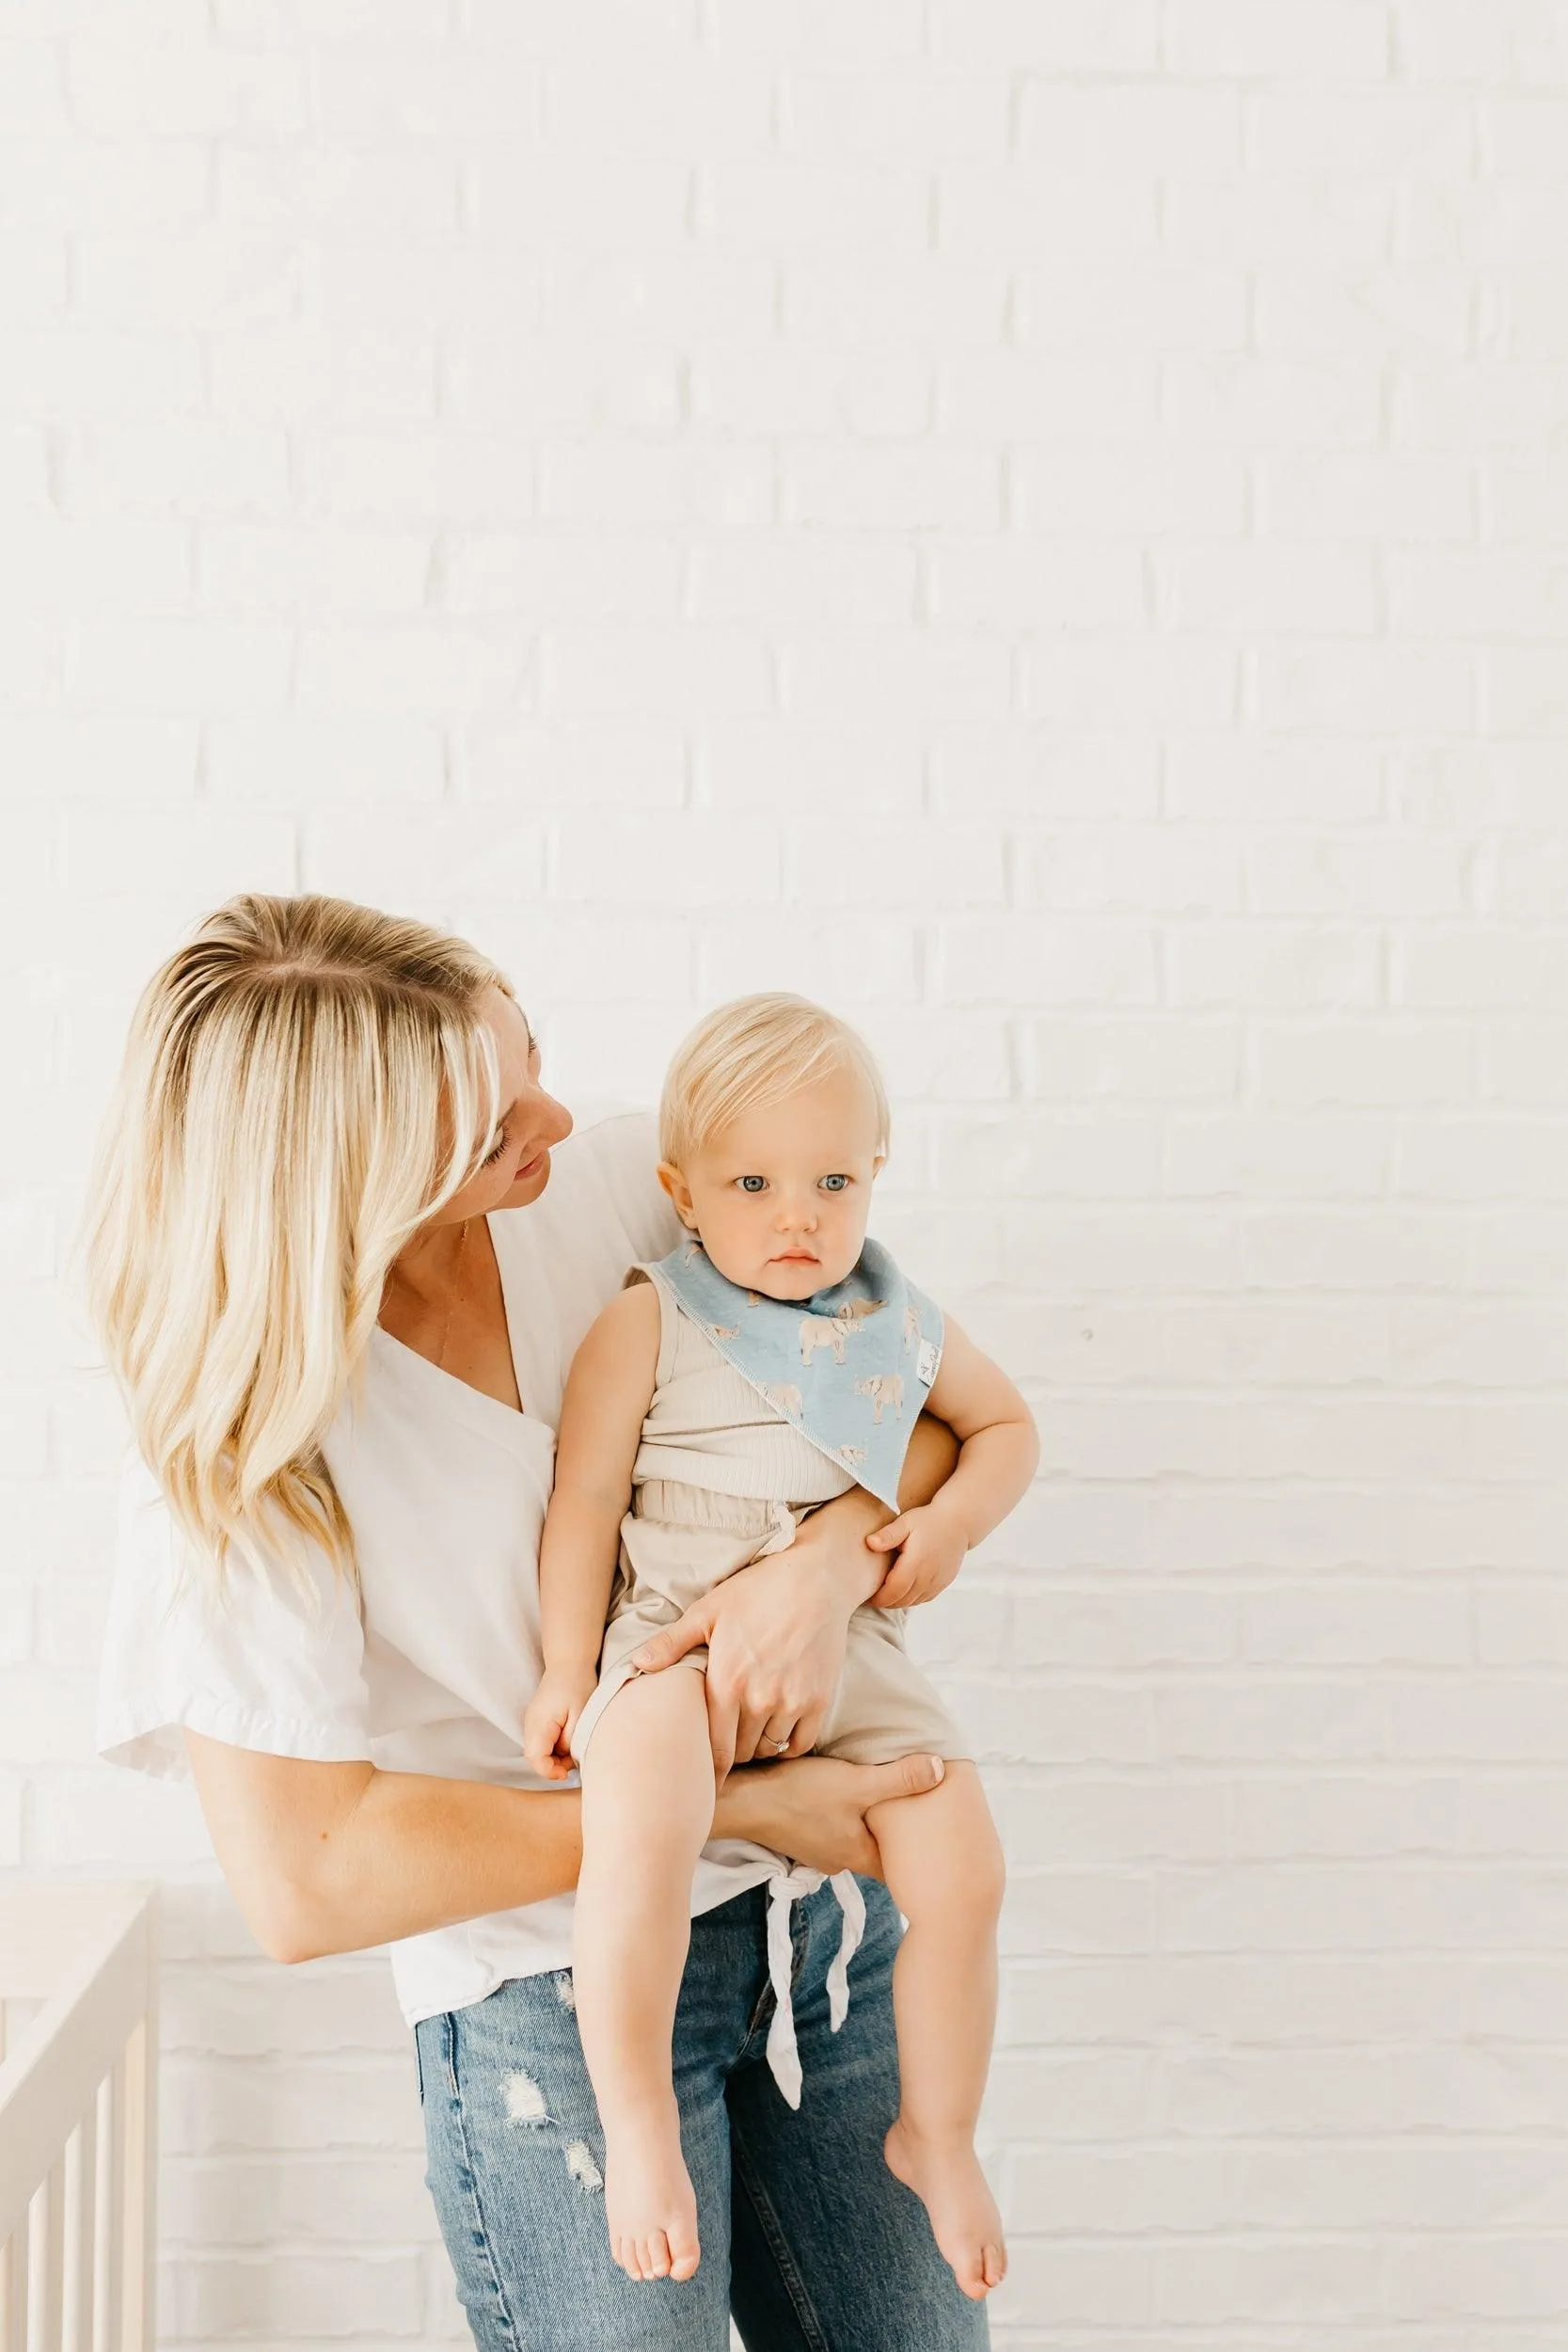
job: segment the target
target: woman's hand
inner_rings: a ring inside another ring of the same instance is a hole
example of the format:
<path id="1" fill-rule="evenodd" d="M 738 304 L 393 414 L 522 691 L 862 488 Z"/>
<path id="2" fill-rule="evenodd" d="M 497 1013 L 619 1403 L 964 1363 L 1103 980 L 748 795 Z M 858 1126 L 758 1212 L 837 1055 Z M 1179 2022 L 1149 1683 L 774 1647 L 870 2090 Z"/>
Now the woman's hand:
<path id="1" fill-rule="evenodd" d="M 640 1671 L 660 1671 L 705 1642 L 708 1647 L 705 1687 L 716 1782 L 721 1788 L 733 1764 L 807 1752 L 814 1746 L 842 1673 L 848 1619 L 864 1592 L 834 1573 L 832 1565 L 798 1542 L 783 1551 L 764 1556 L 713 1588 L 669 1628 L 632 1654 Z M 876 1583 L 881 1565 L 866 1556 L 865 1585 Z"/>
<path id="2" fill-rule="evenodd" d="M 880 1766 L 858 1765 L 829 1757 L 806 1756 L 774 1765 L 760 1764 L 734 1772 L 718 1797 L 712 1835 L 746 1838 L 831 1875 L 843 1868 L 880 1877 L 881 1856 L 864 1818 L 872 1806 L 893 1799 L 927 1793 L 940 1784 L 944 1770 L 941 1757 L 915 1754 Z"/>
<path id="3" fill-rule="evenodd" d="M 593 1669 L 574 1671 L 547 1667 L 525 1713 L 523 1745 L 529 1767 L 542 1778 L 563 1780 L 576 1766 L 569 1744 L 582 1709 L 596 1685 Z"/>

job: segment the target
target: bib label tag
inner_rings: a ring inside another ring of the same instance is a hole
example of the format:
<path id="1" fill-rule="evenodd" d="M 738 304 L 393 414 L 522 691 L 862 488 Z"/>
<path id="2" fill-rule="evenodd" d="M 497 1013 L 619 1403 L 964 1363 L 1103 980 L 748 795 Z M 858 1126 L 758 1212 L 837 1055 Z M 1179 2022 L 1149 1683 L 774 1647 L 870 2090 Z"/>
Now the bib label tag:
<path id="1" fill-rule="evenodd" d="M 922 1340 L 917 1356 L 917 1376 L 921 1384 L 928 1389 L 935 1381 L 941 1359 L 941 1348 L 930 1340 Z"/>

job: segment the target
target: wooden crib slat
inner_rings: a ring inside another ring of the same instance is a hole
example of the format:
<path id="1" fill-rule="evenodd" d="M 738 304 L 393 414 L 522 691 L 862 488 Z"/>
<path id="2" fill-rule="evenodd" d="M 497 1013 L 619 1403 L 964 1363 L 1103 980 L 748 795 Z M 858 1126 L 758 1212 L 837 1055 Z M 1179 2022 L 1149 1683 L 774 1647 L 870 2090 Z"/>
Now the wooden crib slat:
<path id="1" fill-rule="evenodd" d="M 91 2352 L 92 2302 L 94 2280 L 94 2209 L 96 2191 L 96 2102 L 89 2107 L 66 2146 L 65 2239 L 61 2333 L 62 2352 Z"/>
<path id="2" fill-rule="evenodd" d="M 33 2199 L 29 2213 L 27 2352 L 60 2352 L 65 2190 L 65 2166 L 63 2153 Z"/>
<path id="3" fill-rule="evenodd" d="M 151 2251 L 150 2241 L 153 2223 L 153 2063 L 155 2043 L 150 2020 L 145 2015 L 132 2033 L 125 2052 L 124 2182 L 122 2352 L 153 2352 L 150 2332 Z"/>
<path id="4" fill-rule="evenodd" d="M 0 2352 L 26 2352 L 27 2326 L 29 2222 L 25 2217 L 13 2232 L 0 2255 Z"/>
<path id="5" fill-rule="evenodd" d="M 120 2159 L 120 2119 L 123 2113 L 122 2059 L 100 2085 L 97 2106 L 97 2171 L 93 2243 L 92 2352 L 118 2352 L 120 2322 L 120 2254 L 124 2180 Z"/>

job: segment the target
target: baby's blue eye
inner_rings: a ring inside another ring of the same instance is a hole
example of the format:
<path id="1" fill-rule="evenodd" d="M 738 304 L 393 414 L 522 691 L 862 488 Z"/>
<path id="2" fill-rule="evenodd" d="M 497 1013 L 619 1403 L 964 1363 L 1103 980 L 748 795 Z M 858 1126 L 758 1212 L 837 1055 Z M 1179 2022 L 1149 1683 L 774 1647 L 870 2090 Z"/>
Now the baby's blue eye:
<path id="1" fill-rule="evenodd" d="M 759 1175 L 746 1175 L 736 1180 L 742 1190 L 752 1193 L 765 1189 L 767 1180 Z"/>
<path id="2" fill-rule="evenodd" d="M 824 1186 L 835 1191 L 845 1188 L 849 1181 L 847 1175 L 834 1173 L 826 1176 L 820 1181 Z"/>

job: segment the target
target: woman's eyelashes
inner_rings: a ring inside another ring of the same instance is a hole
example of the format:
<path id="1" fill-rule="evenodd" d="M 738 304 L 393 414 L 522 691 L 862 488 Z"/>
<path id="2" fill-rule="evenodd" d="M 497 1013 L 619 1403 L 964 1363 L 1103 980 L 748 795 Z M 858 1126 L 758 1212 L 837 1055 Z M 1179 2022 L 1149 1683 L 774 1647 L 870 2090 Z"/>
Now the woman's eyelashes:
<path id="1" fill-rule="evenodd" d="M 493 1147 L 485 1155 L 481 1165 L 486 1167 L 497 1163 L 504 1153 L 508 1146 L 508 1136 L 504 1128 Z"/>

